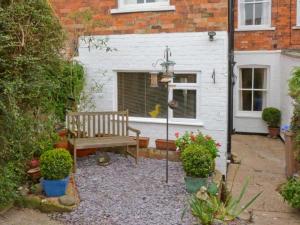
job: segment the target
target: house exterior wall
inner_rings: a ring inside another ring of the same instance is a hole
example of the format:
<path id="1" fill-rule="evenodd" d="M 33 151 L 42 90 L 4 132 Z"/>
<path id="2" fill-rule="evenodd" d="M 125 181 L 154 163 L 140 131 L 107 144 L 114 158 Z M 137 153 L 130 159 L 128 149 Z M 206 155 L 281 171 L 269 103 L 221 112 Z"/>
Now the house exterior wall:
<path id="1" fill-rule="evenodd" d="M 296 48 L 300 49 L 300 27 L 296 27 L 297 21 L 296 23 L 297 17 L 296 13 L 297 5 L 296 0 L 272 0 L 272 12 L 271 29 L 259 30 L 253 30 L 243 31 L 239 29 L 238 24 L 238 17 L 239 13 L 238 8 L 238 4 L 239 0 L 235 0 L 235 5 L 235 50 L 240 51 L 246 51 L 269 50 L 277 50 L 290 48 L 294 49 Z"/>
<path id="2" fill-rule="evenodd" d="M 290 78 L 292 69 L 296 66 L 300 66 L 300 59 L 283 55 L 282 51 L 286 49 L 300 50 L 300 28 L 297 24 L 297 0 L 272 0 L 271 15 L 271 27 L 260 30 L 250 29 L 244 30 L 239 27 L 239 8 L 238 6 L 239 0 L 235 1 L 235 58 L 236 64 L 235 73 L 237 80 L 234 89 L 234 128 L 237 132 L 268 133 L 266 123 L 261 119 L 261 112 L 239 112 L 238 108 L 239 102 L 239 68 L 246 65 L 260 66 L 268 68 L 267 83 L 268 81 L 266 107 L 275 107 L 281 110 L 282 114 L 282 124 L 289 124 L 293 109 L 292 103 L 288 93 L 288 79 Z"/>
<path id="3" fill-rule="evenodd" d="M 71 14 L 78 11 L 91 10 L 93 15 L 93 19 L 98 25 L 91 30 L 91 34 L 107 35 L 116 34 L 130 34 L 137 33 L 141 34 L 169 32 L 198 32 L 211 30 L 218 31 L 227 31 L 227 10 L 228 12 L 227 0 L 191 0 L 187 1 L 177 0 L 171 0 L 169 5 L 174 6 L 174 10 L 150 12 L 142 12 L 113 14 L 110 10 L 118 8 L 118 0 L 91 0 L 87 1 L 83 0 L 49 0 L 53 7 L 53 8 L 65 27 L 71 31 L 76 27 L 80 27 L 80 22 L 74 25 L 74 23 L 70 18 Z"/>
<path id="4" fill-rule="evenodd" d="M 96 106 L 96 110 L 100 111 L 113 110 L 117 110 L 117 72 L 124 71 L 131 72 L 140 71 L 147 72 L 161 69 L 153 67 L 153 63 L 158 59 L 163 57 L 165 46 L 168 45 L 172 52 L 172 58 L 176 63 L 175 72 L 196 72 L 199 80 L 199 98 L 197 98 L 198 111 L 199 119 L 191 123 L 170 121 L 170 139 L 175 139 L 174 132 L 179 131 L 181 135 L 186 131 L 195 131 L 199 130 L 206 134 L 208 134 L 221 143 L 220 156 L 217 160 L 217 168 L 225 173 L 226 169 L 227 121 L 227 46 L 227 32 L 217 32 L 214 42 L 209 40 L 206 32 L 195 32 L 191 33 L 138 34 L 118 35 L 112 35 L 108 36 L 108 45 L 118 51 L 106 52 L 94 49 L 89 50 L 82 42 L 79 51 L 79 60 L 85 65 L 88 76 L 88 85 L 94 80 L 104 84 L 102 94 L 95 94 Z M 160 138 L 165 138 L 166 132 L 165 120 L 150 118 L 142 118 L 136 119 L 130 118 L 130 125 L 141 130 L 141 135 L 150 137 L 150 146 L 154 146 L 155 139 Z M 216 83 L 213 82 L 212 75 L 214 69 L 216 73 Z"/>

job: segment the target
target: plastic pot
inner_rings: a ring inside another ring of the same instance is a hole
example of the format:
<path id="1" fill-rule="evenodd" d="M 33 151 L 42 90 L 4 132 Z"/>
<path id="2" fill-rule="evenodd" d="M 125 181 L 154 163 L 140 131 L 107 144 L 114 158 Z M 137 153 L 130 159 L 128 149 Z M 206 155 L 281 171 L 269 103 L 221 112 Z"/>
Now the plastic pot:
<path id="1" fill-rule="evenodd" d="M 65 178 L 60 180 L 49 180 L 43 179 L 42 183 L 43 189 L 44 190 L 47 197 L 57 197 L 65 195 L 66 191 L 69 181 L 69 176 Z"/>

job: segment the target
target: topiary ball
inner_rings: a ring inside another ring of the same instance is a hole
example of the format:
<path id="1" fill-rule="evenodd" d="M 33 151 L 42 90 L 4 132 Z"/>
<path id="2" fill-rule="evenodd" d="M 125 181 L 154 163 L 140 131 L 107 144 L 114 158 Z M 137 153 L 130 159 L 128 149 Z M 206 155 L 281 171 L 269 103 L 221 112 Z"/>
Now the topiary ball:
<path id="1" fill-rule="evenodd" d="M 213 156 L 207 148 L 203 146 L 195 144 L 193 144 L 189 146 L 181 153 L 181 158 L 183 166 L 184 171 L 185 171 L 187 176 L 205 178 L 209 177 L 214 171 L 214 165 L 215 165 Z"/>
<path id="2" fill-rule="evenodd" d="M 72 158 L 70 154 L 67 150 L 63 149 L 54 149 L 46 152 L 41 155 L 40 160 L 40 168 L 42 177 L 47 180 L 58 180 L 66 178 L 69 175 L 72 168 L 72 164 L 73 164 Z"/>
<path id="3" fill-rule="evenodd" d="M 271 107 L 263 109 L 262 118 L 268 125 L 269 126 L 273 128 L 278 127 L 280 127 L 279 126 L 281 119 L 281 113 L 279 109 Z"/>

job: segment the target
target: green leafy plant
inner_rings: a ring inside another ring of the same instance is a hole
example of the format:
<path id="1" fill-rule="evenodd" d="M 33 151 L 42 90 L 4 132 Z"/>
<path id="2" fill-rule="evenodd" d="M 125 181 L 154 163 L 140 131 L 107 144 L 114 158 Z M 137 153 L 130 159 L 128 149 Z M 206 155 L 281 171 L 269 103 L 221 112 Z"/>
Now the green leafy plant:
<path id="1" fill-rule="evenodd" d="M 284 199 L 284 200 L 288 202 L 290 206 L 291 206 L 294 208 L 300 209 L 300 180 L 295 179 L 291 179 L 285 184 L 283 186 L 280 191 L 280 193 Z"/>
<path id="2" fill-rule="evenodd" d="M 181 154 L 181 159 L 183 167 L 187 175 L 188 176 L 205 178 L 212 174 L 214 170 L 214 159 L 209 150 L 205 147 L 201 145 L 195 144 L 190 144 Z"/>
<path id="3" fill-rule="evenodd" d="M 248 202 L 243 206 L 241 206 L 241 201 L 245 194 L 248 187 L 249 182 L 249 178 L 247 178 L 238 197 L 236 198 L 232 197 L 231 192 L 224 203 L 218 196 L 209 194 L 209 192 L 204 193 L 191 196 L 188 202 L 188 207 L 184 211 L 182 215 L 183 217 L 186 212 L 189 206 L 193 215 L 198 218 L 202 225 L 209 225 L 213 224 L 214 220 L 217 220 L 225 222 L 231 221 L 236 219 L 242 213 L 253 204 L 256 200 L 262 193 L 262 191 L 256 195 Z"/>
<path id="4" fill-rule="evenodd" d="M 17 198 L 17 189 L 19 186 L 22 180 L 23 174 L 20 166 L 15 163 L 11 162 L 10 162 L 3 166 L 0 165 L 0 210 L 15 199 Z"/>
<path id="5" fill-rule="evenodd" d="M 289 92 L 294 101 L 294 110 L 292 119 L 291 124 L 291 128 L 292 130 L 296 135 L 295 141 L 297 146 L 299 147 L 300 143 L 300 67 L 298 67 L 293 70 L 291 79 L 289 81 Z M 298 150 L 298 154 L 300 155 L 299 152 Z"/>
<path id="6" fill-rule="evenodd" d="M 267 123 L 269 127 L 279 127 L 279 126 L 281 119 L 281 112 L 277 108 L 269 107 L 264 109 L 262 115 L 262 119 Z"/>
<path id="7" fill-rule="evenodd" d="M 67 150 L 63 149 L 53 149 L 55 150 L 50 150 L 42 154 L 41 158 L 40 159 L 40 165 L 41 173 L 42 177 L 43 177 L 48 180 L 57 180 L 66 178 L 69 174 L 72 168 L 72 158 L 70 154 Z"/>
<path id="8" fill-rule="evenodd" d="M 222 146 L 221 145 L 215 141 L 212 137 L 208 135 L 203 135 L 199 130 L 197 133 L 189 132 L 185 132 L 184 135 L 181 136 L 180 137 L 178 132 L 175 133 L 176 139 L 175 143 L 178 149 L 182 150 L 182 151 L 187 147 L 192 144 L 196 144 L 201 145 L 205 147 L 209 150 L 212 155 L 213 158 L 216 158 L 218 155 L 218 147 Z"/>

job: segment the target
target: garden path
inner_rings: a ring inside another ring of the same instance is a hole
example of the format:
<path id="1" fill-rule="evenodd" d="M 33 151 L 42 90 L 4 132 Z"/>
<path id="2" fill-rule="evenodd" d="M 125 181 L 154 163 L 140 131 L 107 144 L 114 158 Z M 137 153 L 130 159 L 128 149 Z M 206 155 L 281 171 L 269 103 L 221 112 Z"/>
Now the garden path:
<path id="1" fill-rule="evenodd" d="M 236 170 L 237 170 L 237 174 L 233 188 L 233 194 L 238 195 L 242 187 L 244 180 L 249 176 L 251 180 L 245 197 L 245 201 L 261 191 L 264 192 L 249 210 L 253 210 L 254 225 L 300 225 L 300 215 L 299 211 L 294 210 L 285 203 L 280 195 L 277 191 L 279 185 L 286 181 L 285 174 L 285 160 L 284 145 L 280 139 L 271 139 L 264 136 L 252 135 L 233 135 L 232 150 L 238 157 L 242 161 L 240 166 L 234 164 L 230 164 L 228 173 L 227 186 L 230 187 Z"/>

